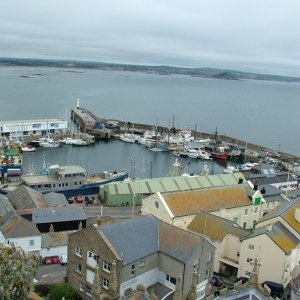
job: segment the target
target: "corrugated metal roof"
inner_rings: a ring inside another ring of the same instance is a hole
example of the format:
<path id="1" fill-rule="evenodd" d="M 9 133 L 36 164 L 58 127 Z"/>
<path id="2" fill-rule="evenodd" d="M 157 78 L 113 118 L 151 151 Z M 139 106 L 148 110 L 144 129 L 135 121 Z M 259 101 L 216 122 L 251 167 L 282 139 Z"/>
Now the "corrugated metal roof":
<path id="1" fill-rule="evenodd" d="M 243 185 L 249 186 L 243 174 L 241 173 L 236 173 L 232 174 L 224 174 L 204 176 L 185 176 L 169 177 L 150 179 L 138 180 L 122 182 L 113 182 L 105 185 L 100 189 L 107 191 L 111 195 L 120 195 L 136 193 L 146 194 L 158 192 L 164 193 L 165 192 L 169 192 L 184 191 L 198 189 L 217 187 L 228 186 L 237 184 L 240 178 L 244 179 L 243 180 Z"/>

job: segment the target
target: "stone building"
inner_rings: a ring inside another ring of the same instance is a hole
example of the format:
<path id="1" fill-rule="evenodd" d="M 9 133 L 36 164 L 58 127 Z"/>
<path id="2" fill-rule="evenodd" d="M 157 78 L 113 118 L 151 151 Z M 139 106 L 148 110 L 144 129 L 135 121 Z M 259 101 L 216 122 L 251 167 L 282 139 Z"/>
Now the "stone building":
<path id="1" fill-rule="evenodd" d="M 194 280 L 195 289 L 198 300 L 205 296 L 206 287 L 212 275 L 214 256 L 214 247 L 207 241 L 198 235 L 173 226 L 162 221 L 153 216 L 149 216 L 108 224 L 94 224 L 76 232 L 70 234 L 68 244 L 68 260 L 67 275 L 68 281 L 82 296 L 86 295 L 94 299 L 98 299 L 93 292 L 96 288 L 98 294 L 105 293 L 112 297 L 123 296 L 135 289 L 138 284 L 143 284 L 148 290 L 156 293 L 162 289 L 171 296 L 175 291 L 177 287 L 185 299 L 193 283 L 193 272 L 197 273 Z M 178 288 L 178 274 L 181 274 L 181 283 Z M 95 281 L 100 283 L 95 285 Z"/>

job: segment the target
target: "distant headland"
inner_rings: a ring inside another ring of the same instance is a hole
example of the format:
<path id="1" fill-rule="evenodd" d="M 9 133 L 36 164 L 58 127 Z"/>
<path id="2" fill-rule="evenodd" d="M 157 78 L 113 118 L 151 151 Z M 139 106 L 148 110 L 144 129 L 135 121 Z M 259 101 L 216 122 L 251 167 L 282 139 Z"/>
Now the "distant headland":
<path id="1" fill-rule="evenodd" d="M 258 80 L 300 83 L 300 78 L 294 77 L 276 75 L 252 73 L 232 70 L 213 68 L 188 68 L 168 66 L 164 65 L 156 66 L 136 65 L 130 64 L 120 64 L 97 62 L 93 62 L 69 60 L 34 59 L 10 58 L 0 58 L 0 66 L 18 66 L 41 67 L 54 67 L 72 69 L 87 69 L 110 70 L 126 71 L 147 73 L 165 75 L 186 75 L 195 77 L 219 79 L 234 80 Z"/>

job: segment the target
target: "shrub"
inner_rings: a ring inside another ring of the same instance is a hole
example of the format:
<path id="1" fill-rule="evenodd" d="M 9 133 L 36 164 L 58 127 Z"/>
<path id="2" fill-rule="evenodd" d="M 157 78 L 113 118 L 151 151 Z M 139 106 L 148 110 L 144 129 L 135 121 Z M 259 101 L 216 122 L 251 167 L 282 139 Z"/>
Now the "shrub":
<path id="1" fill-rule="evenodd" d="M 65 298 L 65 300 L 80 300 L 81 298 L 78 294 L 69 284 L 65 283 L 60 283 L 56 284 L 53 284 L 49 286 L 49 300 L 54 300 Z"/>

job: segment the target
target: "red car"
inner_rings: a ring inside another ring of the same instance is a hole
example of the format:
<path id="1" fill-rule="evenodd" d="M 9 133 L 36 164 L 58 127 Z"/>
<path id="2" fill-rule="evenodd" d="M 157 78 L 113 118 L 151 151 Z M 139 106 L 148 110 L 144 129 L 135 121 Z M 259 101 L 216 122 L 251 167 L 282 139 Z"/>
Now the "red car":
<path id="1" fill-rule="evenodd" d="M 82 203 L 84 199 L 83 198 L 82 196 L 74 196 L 74 198 L 75 202 L 80 203 Z"/>

